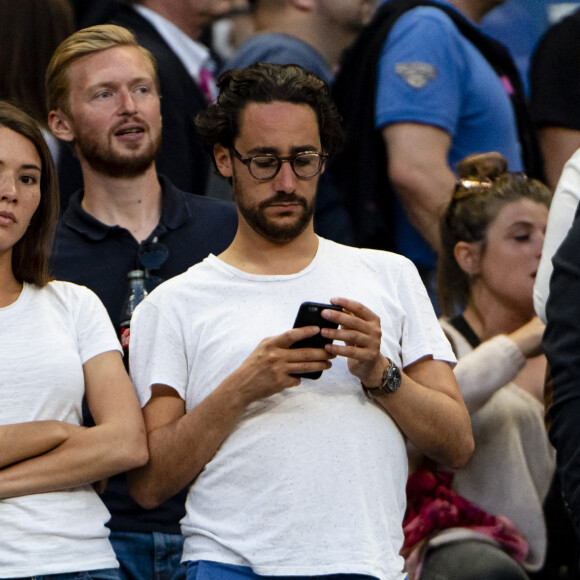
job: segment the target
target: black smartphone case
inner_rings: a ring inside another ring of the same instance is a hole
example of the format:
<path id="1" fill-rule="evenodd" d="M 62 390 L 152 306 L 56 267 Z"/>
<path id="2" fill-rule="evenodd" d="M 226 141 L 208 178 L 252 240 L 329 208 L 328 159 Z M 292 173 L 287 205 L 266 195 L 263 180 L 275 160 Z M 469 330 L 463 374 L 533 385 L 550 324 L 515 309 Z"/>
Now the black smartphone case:
<path id="1" fill-rule="evenodd" d="M 308 326 L 316 326 L 328 328 L 337 328 L 338 325 L 327 320 L 321 316 L 321 311 L 325 309 L 330 309 L 342 311 L 342 307 L 336 305 L 311 302 L 303 302 L 300 307 L 296 318 L 293 327 L 298 328 Z M 296 342 L 289 347 L 292 348 L 324 348 L 325 345 L 333 341 L 319 334 Z M 315 380 L 320 378 L 322 371 L 308 373 L 299 373 L 293 376 Z"/>

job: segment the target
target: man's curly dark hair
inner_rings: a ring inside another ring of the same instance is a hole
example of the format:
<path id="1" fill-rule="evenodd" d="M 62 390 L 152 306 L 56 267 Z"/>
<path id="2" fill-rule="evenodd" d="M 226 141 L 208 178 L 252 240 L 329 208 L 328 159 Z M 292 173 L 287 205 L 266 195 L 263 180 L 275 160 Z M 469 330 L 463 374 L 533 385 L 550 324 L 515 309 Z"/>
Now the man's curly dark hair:
<path id="1" fill-rule="evenodd" d="M 310 106 L 316 114 L 323 151 L 328 154 L 336 153 L 342 148 L 343 134 L 340 116 L 336 108 L 329 100 L 329 87 L 323 80 L 297 65 L 282 65 L 266 63 L 257 63 L 240 70 L 231 70 L 224 73 L 218 78 L 217 84 L 220 92 L 216 103 L 211 105 L 196 116 L 196 126 L 206 149 L 213 156 L 214 145 L 219 144 L 230 149 L 239 135 L 241 114 L 249 103 L 261 103 L 284 102 Z"/>

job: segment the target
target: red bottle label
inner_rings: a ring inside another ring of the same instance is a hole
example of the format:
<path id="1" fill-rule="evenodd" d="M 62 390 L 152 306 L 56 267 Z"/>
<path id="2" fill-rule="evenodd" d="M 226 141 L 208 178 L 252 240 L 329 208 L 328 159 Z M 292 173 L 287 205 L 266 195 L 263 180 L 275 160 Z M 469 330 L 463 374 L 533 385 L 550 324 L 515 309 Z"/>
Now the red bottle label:
<path id="1" fill-rule="evenodd" d="M 124 350 L 128 350 L 129 346 L 130 334 L 130 328 L 131 327 L 127 326 L 121 329 L 121 337 L 120 335 L 122 349 Z"/>

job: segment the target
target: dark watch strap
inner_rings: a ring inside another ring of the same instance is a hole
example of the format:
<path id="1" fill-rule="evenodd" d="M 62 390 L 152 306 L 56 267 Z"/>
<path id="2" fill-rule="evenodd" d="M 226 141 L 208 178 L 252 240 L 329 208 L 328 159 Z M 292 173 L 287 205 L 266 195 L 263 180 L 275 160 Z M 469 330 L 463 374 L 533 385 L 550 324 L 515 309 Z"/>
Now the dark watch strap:
<path id="1" fill-rule="evenodd" d="M 389 362 L 388 366 L 384 369 L 382 376 L 381 385 L 377 387 L 366 387 L 361 380 L 361 385 L 364 393 L 369 399 L 373 399 L 377 397 L 385 397 L 397 391 L 401 383 L 401 373 L 397 366 L 389 359 L 387 359 Z"/>

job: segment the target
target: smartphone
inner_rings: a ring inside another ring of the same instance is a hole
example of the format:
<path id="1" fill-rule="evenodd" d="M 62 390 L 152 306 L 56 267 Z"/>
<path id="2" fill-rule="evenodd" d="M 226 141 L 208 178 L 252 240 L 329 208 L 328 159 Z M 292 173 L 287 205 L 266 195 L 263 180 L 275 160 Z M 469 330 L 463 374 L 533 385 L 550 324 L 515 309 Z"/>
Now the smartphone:
<path id="1" fill-rule="evenodd" d="M 337 328 L 338 324 L 329 321 L 321 316 L 322 310 L 327 309 L 342 311 L 342 307 L 336 305 L 311 302 L 305 302 L 300 305 L 293 327 L 298 328 L 308 326 L 315 326 L 329 328 Z M 290 346 L 290 348 L 324 348 L 325 345 L 331 343 L 332 340 L 323 336 L 319 333 L 311 337 L 297 341 Z M 317 371 L 309 373 L 299 373 L 291 375 L 303 378 L 307 378 L 315 380 L 320 378 L 322 371 Z"/>

